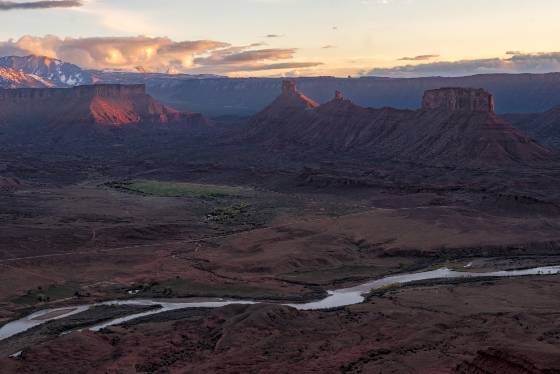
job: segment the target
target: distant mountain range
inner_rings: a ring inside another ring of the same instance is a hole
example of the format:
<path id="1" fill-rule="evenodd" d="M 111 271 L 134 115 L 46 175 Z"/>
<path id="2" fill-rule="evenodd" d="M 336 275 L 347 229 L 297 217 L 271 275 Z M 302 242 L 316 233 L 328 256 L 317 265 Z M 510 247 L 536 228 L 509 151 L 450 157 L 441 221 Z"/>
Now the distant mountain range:
<path id="1" fill-rule="evenodd" d="M 163 74 L 153 73 L 88 70 L 57 60 L 39 56 L 13 57 L 0 57 L 0 67 L 7 69 L 0 72 L 0 87 L 8 88 L 27 87 L 66 87 L 83 84 L 109 83 L 130 84 L 145 84 L 148 93 L 165 104 L 180 110 L 193 110 L 211 117 L 224 116 L 249 116 L 258 112 L 273 100 L 281 88 L 283 78 L 227 78 L 213 75 Z M 322 104 L 330 100 L 330 92 L 340 90 L 357 105 L 376 108 L 389 107 L 400 109 L 419 109 L 424 91 L 444 87 L 484 88 L 495 95 L 496 113 L 530 113 L 543 112 L 560 104 L 560 73 L 544 74 L 492 74 L 453 78 L 440 77 L 399 79 L 371 77 L 351 78 L 317 77 L 295 79 L 299 88 Z"/>
<path id="2" fill-rule="evenodd" d="M 32 74 L 27 74 L 20 71 L 0 66 L 0 88 L 20 88 L 24 87 L 29 88 L 33 88 L 52 87 L 51 82 L 47 81 L 40 77 Z"/>
<path id="3" fill-rule="evenodd" d="M 92 84 L 144 84 L 148 81 L 159 81 L 193 79 L 217 78 L 221 76 L 213 75 L 164 74 L 157 73 L 113 71 L 95 70 L 88 70 L 80 68 L 79 66 L 48 57 L 32 55 L 28 56 L 10 56 L 0 57 L 0 88 L 53 87 L 60 88 Z"/>
<path id="4" fill-rule="evenodd" d="M 556 148 L 560 148 L 560 106 L 556 106 L 551 109 L 542 113 L 516 114 L 508 114 L 503 116 L 516 127 L 525 132 L 539 141 L 543 144 Z"/>
<path id="5" fill-rule="evenodd" d="M 0 67 L 16 71 L 24 75 L 41 79 L 47 86 L 56 87 L 67 87 L 94 83 L 91 74 L 83 70 L 79 66 L 42 56 L 27 56 L 23 57 L 9 56 L 4 57 L 0 57 Z M 17 81 L 12 84 L 12 88 L 23 87 L 28 87 Z"/>
<path id="6" fill-rule="evenodd" d="M 329 121 L 337 120 L 348 124 L 352 128 L 357 128 L 364 114 L 379 117 L 379 121 L 389 121 L 393 115 L 404 116 L 407 110 L 415 110 L 416 116 L 407 117 L 406 121 L 415 121 L 429 129 L 428 117 L 418 115 L 417 108 L 428 109 L 422 99 L 425 92 L 443 87 L 469 88 L 474 87 L 492 91 L 495 98 L 488 115 L 476 120 L 494 124 L 504 130 L 503 120 L 494 114 L 499 113 L 510 123 L 544 145 L 560 148 L 560 73 L 540 74 L 496 74 L 454 78 L 441 78 L 394 79 L 370 77 L 341 79 L 330 77 L 300 78 L 286 82 L 281 79 L 269 78 L 228 78 L 210 75 L 177 75 L 139 72 L 84 70 L 78 66 L 42 56 L 31 56 L 19 57 L 9 56 L 0 58 L 0 88 L 10 89 L 21 88 L 65 88 L 83 85 L 114 84 L 143 84 L 146 88 L 146 93 L 162 103 L 165 108 L 172 107 L 185 112 L 199 112 L 209 117 L 231 116 L 236 117 L 248 117 L 257 114 L 250 122 L 268 122 L 269 134 L 275 133 L 278 119 L 274 118 L 274 110 L 280 111 L 282 121 L 291 118 L 294 110 L 319 108 L 314 113 L 323 113 L 329 108 L 333 110 Z M 111 113 L 114 108 L 106 102 L 95 107 L 109 110 L 109 114 L 101 114 L 99 118 L 108 118 L 115 114 L 118 121 L 129 116 L 125 113 Z M 347 99 L 331 101 L 328 92 L 343 90 Z M 290 126 L 306 122 L 308 118 L 296 118 Z M 523 159 L 523 155 L 513 153 L 505 158 Z M 354 137 L 363 137 L 366 130 L 360 130 Z M 313 99 L 295 89 L 295 83 L 303 91 Z M 283 90 L 284 94 L 277 98 L 277 92 Z M 505 132 L 517 138 L 509 129 Z M 509 154 L 510 148 L 504 147 L 505 152 Z M 335 140 L 339 146 L 342 138 Z M 327 128 L 336 126 L 323 124 Z M 478 95 L 470 90 L 471 95 Z"/>
<path id="7" fill-rule="evenodd" d="M 391 107 L 399 109 L 418 109 L 421 105 L 423 95 L 425 91 L 445 87 L 483 88 L 495 94 L 496 113 L 527 113 L 542 112 L 560 104 L 560 73 L 545 74 L 493 74 L 454 78 L 445 78 L 441 77 L 400 79 L 370 77 L 354 78 L 312 77 L 294 79 L 299 88 L 308 95 L 321 103 L 327 103 L 331 98 L 331 93 L 337 90 L 344 92 L 345 96 L 357 105 L 376 108 Z M 163 102 L 179 109 L 189 108 L 212 117 L 226 115 L 249 116 L 258 112 L 275 98 L 282 85 L 282 78 L 232 78 L 230 79 L 210 79 L 163 82 L 153 80 L 146 82 L 148 92 Z"/>

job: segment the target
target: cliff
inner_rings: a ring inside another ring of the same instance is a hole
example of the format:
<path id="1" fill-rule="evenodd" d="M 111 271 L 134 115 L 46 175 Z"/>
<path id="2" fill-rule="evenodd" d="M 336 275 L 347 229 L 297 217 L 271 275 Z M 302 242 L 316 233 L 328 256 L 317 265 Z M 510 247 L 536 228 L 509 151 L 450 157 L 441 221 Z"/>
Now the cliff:
<path id="1" fill-rule="evenodd" d="M 290 110 L 276 111 L 272 117 L 268 108 L 250 119 L 250 139 L 260 143 L 270 149 L 312 150 L 318 154 L 349 153 L 363 158 L 396 160 L 439 165 L 461 165 L 467 167 L 486 167 L 549 160 L 552 156 L 552 152 L 523 134 L 493 112 L 493 96 L 485 90 L 446 88 L 426 92 L 422 109 L 414 111 L 389 108 L 374 109 L 362 107 L 343 97 L 341 91 L 336 91 L 334 99 L 318 107 L 292 106 Z M 298 91 L 290 85 L 290 92 Z M 284 89 L 280 97 L 287 93 Z"/>
<path id="2" fill-rule="evenodd" d="M 166 123 L 180 121 L 192 116 L 192 113 L 181 113 L 158 102 L 146 94 L 145 85 L 89 85 L 70 88 L 30 89 L 31 88 L 0 90 L 0 121 L 5 123 L 38 122 L 54 124 L 75 123 L 87 123 L 117 126 L 145 122 Z"/>
<path id="3" fill-rule="evenodd" d="M 147 94 L 144 85 L 90 85 L 70 88 L 36 89 L 18 89 L 0 90 L 0 133 L 17 142 L 23 141 L 57 139 L 71 142 L 92 140 L 99 137 L 113 136 L 116 130 L 123 134 L 160 130 L 184 131 L 190 129 L 204 130 L 210 123 L 200 114 L 177 111 L 160 103 Z"/>
<path id="4" fill-rule="evenodd" d="M 436 110 L 461 111 L 490 112 L 493 113 L 495 108 L 493 95 L 483 89 L 459 88 L 440 88 L 442 89 L 429 90 L 424 93 L 422 104 L 423 110 Z"/>
<path id="5" fill-rule="evenodd" d="M 102 85 L 92 85 L 78 86 L 70 88 L 25 88 L 0 90 L 0 102 L 10 102 L 35 100 L 42 101 L 46 99 L 61 99 L 59 100 L 78 98 L 92 98 L 96 97 L 115 98 L 121 98 L 135 96 L 141 96 L 146 95 L 146 90 L 144 85 L 129 85 L 106 84 Z"/>

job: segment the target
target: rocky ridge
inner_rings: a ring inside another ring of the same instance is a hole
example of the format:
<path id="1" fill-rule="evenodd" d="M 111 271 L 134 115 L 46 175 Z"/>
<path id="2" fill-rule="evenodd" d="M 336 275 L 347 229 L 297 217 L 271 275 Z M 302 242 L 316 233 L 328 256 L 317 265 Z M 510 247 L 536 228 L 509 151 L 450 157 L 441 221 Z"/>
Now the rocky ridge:
<path id="1" fill-rule="evenodd" d="M 336 91 L 334 99 L 320 106 L 308 105 L 309 99 L 297 91 L 294 83 L 285 83 L 282 93 L 272 104 L 249 120 L 249 138 L 258 143 L 277 148 L 299 148 L 321 152 L 349 153 L 380 159 L 420 162 L 430 164 L 448 164 L 479 167 L 543 161 L 552 157 L 552 152 L 519 131 L 494 113 L 492 95 L 484 90 L 450 88 L 426 92 L 421 109 L 413 111 L 390 108 L 364 108 L 344 98 L 340 91 Z M 287 92 L 297 93 L 298 100 L 287 105 Z"/>

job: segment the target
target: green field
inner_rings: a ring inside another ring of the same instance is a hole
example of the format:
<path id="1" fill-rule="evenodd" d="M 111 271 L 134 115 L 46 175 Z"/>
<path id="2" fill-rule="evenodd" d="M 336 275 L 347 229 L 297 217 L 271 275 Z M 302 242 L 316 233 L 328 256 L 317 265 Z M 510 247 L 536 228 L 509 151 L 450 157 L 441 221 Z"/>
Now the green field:
<path id="1" fill-rule="evenodd" d="M 69 283 L 61 285 L 50 285 L 46 287 L 40 287 L 36 289 L 28 290 L 26 294 L 18 297 L 12 300 L 14 303 L 22 305 L 33 305 L 38 303 L 54 301 L 74 297 L 79 288 L 79 284 Z"/>
<path id="2" fill-rule="evenodd" d="M 208 198 L 214 198 L 236 196 L 245 196 L 253 190 L 248 188 L 232 186 L 175 182 L 170 182 L 147 180 L 134 181 L 119 183 L 114 183 L 110 185 L 112 187 L 153 196 L 164 197 L 185 197 Z"/>

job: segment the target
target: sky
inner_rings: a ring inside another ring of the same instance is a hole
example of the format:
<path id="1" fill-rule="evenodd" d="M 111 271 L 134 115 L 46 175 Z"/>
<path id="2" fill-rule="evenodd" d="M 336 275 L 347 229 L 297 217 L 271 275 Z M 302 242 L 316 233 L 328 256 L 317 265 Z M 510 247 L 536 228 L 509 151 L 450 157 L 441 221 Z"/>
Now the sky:
<path id="1" fill-rule="evenodd" d="M 454 76 L 501 72 L 511 73 L 528 72 L 538 73 L 560 71 L 560 46 L 557 37 L 560 33 L 560 1 L 556 0 L 87 0 L 40 1 L 0 1 L 0 55 L 17 55 L 38 54 L 61 59 L 87 68 L 200 74 L 207 73 L 234 76 L 315 76 L 319 75 L 350 76 L 371 75 L 393 77 L 431 76 Z"/>

